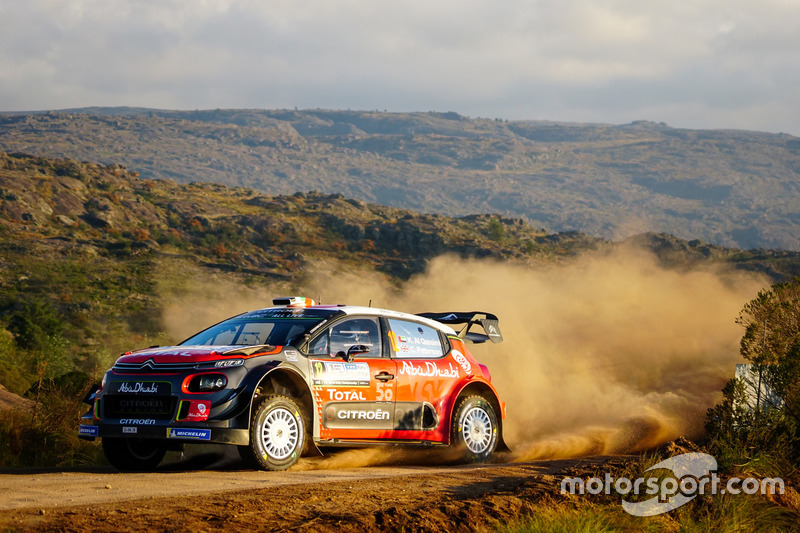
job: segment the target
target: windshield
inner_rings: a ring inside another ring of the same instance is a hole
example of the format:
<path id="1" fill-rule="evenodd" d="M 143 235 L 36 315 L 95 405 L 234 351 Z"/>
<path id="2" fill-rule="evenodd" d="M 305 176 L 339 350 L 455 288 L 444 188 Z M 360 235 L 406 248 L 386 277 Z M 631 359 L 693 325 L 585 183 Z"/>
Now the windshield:
<path id="1" fill-rule="evenodd" d="M 266 345 L 285 346 L 312 329 L 324 319 L 318 318 L 298 318 L 284 319 L 266 318 L 236 317 L 220 323 L 201 332 L 180 343 L 183 346 L 213 346 L 236 345 Z"/>

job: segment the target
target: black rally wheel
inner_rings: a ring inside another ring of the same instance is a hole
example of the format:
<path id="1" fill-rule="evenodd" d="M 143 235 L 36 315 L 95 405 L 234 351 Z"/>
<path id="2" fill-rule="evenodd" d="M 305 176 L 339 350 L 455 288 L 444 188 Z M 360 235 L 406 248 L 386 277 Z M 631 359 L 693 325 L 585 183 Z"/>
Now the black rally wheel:
<path id="1" fill-rule="evenodd" d="M 162 460 L 166 452 L 164 445 L 159 440 L 131 438 L 107 438 L 102 438 L 102 445 L 105 456 L 111 465 L 121 471 L 146 471 L 155 469 Z"/>
<path id="2" fill-rule="evenodd" d="M 492 454 L 497 446 L 499 433 L 498 420 L 491 403 L 481 396 L 469 396 L 459 400 L 454 411 L 452 422 L 451 445 L 461 452 L 465 459 L 472 462 L 482 462 L 487 460 Z"/>
<path id="3" fill-rule="evenodd" d="M 306 429 L 302 412 L 293 399 L 284 396 L 275 395 L 266 397 L 257 404 L 252 415 L 250 430 L 250 441 L 249 446 L 240 447 L 240 452 L 245 460 L 252 465 L 265 470 L 284 470 L 295 464 L 300 457 L 304 447 L 306 438 Z"/>

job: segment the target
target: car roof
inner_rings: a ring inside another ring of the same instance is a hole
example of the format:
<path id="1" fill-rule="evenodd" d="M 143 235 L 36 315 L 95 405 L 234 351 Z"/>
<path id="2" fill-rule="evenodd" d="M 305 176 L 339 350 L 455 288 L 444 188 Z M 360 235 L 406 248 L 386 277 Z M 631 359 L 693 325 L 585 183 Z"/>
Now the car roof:
<path id="1" fill-rule="evenodd" d="M 434 320 L 418 316 L 413 314 L 396 311 L 370 307 L 350 306 L 344 306 L 339 308 L 349 315 L 385 316 L 385 317 L 409 320 L 425 324 L 435 329 L 437 329 L 449 335 L 456 335 L 456 332 L 451 327 Z"/>
<path id="2" fill-rule="evenodd" d="M 316 318 L 330 318 L 335 314 L 341 313 L 347 315 L 374 316 L 380 316 L 413 321 L 427 325 L 448 335 L 456 335 L 455 330 L 449 326 L 440 322 L 431 319 L 408 313 L 378 308 L 357 306 L 339 305 L 314 305 L 306 307 L 276 306 L 251 311 L 238 316 L 252 316 L 264 311 L 275 311 L 288 310 L 331 311 L 332 313 L 330 317 L 319 316 Z"/>

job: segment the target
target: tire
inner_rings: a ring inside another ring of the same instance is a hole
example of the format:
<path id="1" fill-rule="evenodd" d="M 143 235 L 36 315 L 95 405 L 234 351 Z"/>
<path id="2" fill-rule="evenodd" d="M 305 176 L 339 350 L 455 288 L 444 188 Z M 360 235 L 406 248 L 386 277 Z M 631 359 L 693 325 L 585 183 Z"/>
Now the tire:
<path id="1" fill-rule="evenodd" d="M 239 446 L 239 452 L 243 459 L 252 466 L 265 470 L 285 470 L 295 464 L 300 457 L 304 448 L 306 440 L 306 426 L 302 412 L 295 401 L 285 396 L 274 395 L 266 397 L 258 403 L 253 412 L 250 427 L 250 442 L 248 446 Z"/>
<path id="2" fill-rule="evenodd" d="M 162 460 L 166 452 L 166 448 L 160 441 L 151 439 L 121 438 L 102 438 L 102 445 L 104 453 L 110 464 L 119 470 L 125 472 L 147 471 L 155 469 Z"/>
<path id="3" fill-rule="evenodd" d="M 469 462 L 483 462 L 489 459 L 498 444 L 499 430 L 498 420 L 491 403 L 481 396 L 469 396 L 459 400 L 456 406 L 452 420 L 451 437 L 451 445 L 462 455 L 463 459 Z"/>

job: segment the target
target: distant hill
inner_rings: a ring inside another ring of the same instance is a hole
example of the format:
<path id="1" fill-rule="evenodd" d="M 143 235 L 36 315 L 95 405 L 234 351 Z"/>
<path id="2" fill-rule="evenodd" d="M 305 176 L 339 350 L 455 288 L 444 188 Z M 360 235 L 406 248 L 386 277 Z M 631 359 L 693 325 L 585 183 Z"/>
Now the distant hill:
<path id="1" fill-rule="evenodd" d="M 0 114 L 0 150 L 113 164 L 120 163 L 148 178 L 170 178 L 182 183 L 201 181 L 248 187 L 270 194 L 316 191 L 422 212 L 458 216 L 474 213 L 497 213 L 510 218 L 520 218 L 551 231 L 577 230 L 597 238 L 616 239 L 648 231 L 670 233 L 685 239 L 698 239 L 729 247 L 800 249 L 800 139 L 789 135 L 727 130 L 685 130 L 644 121 L 625 125 L 571 124 L 465 118 L 455 113 L 394 113 L 312 110 L 237 110 L 171 111 L 129 108 L 90 108 L 57 112 Z"/>

